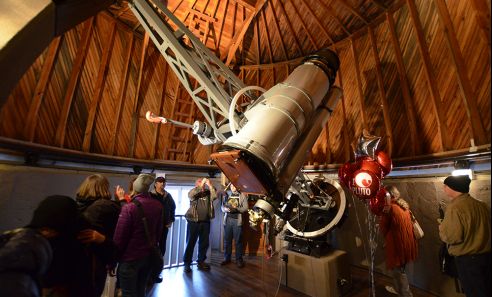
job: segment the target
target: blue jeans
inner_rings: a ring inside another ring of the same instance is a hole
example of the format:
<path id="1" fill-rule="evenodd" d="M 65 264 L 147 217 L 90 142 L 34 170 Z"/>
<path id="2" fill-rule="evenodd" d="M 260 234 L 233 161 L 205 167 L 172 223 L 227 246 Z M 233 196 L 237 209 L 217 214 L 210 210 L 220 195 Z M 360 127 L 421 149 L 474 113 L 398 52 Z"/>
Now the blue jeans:
<path id="1" fill-rule="evenodd" d="M 185 265 L 190 265 L 192 261 L 192 257 L 195 245 L 198 239 L 198 257 L 197 262 L 204 262 L 206 258 L 206 254 L 209 246 L 210 221 L 202 222 L 196 222 L 188 221 L 187 228 L 187 244 L 184 255 L 183 260 Z"/>
<path id="2" fill-rule="evenodd" d="M 145 258 L 132 261 L 124 262 L 120 262 L 118 268 L 118 279 L 122 293 L 123 297 L 146 297 L 146 289 L 147 281 L 149 277 L 150 273 L 150 256 L 143 257 Z"/>
<path id="3" fill-rule="evenodd" d="M 224 227 L 224 259 L 230 262 L 232 253 L 232 241 L 234 237 L 236 251 L 235 249 L 236 262 L 242 260 L 243 253 L 242 232 L 242 226 L 238 225 L 238 219 L 227 217 Z"/>

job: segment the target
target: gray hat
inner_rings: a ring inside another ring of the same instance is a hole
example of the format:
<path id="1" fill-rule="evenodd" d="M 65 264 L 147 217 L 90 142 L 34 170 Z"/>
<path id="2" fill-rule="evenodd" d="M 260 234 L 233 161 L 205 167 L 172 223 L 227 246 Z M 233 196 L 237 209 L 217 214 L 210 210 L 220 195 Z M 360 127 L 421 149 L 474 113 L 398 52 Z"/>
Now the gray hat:
<path id="1" fill-rule="evenodd" d="M 151 184 L 152 184 L 154 180 L 154 176 L 149 174 L 139 174 L 135 181 L 133 183 L 133 190 L 137 193 L 145 193 L 149 191 L 149 188 Z"/>

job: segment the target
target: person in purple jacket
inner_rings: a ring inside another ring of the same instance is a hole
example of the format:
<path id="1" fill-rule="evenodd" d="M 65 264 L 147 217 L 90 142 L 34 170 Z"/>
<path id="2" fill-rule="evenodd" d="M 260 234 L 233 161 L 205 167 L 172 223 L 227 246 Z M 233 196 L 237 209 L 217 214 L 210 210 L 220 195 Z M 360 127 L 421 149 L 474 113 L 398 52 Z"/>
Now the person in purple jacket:
<path id="1" fill-rule="evenodd" d="M 151 270 L 151 265 L 150 261 L 151 249 L 147 240 L 143 223 L 138 211 L 137 206 L 133 203 L 128 203 L 122 207 L 119 217 L 114 236 L 114 242 L 118 249 L 119 257 L 118 277 L 123 297 L 144 297 L 146 294 L 146 288 Z M 154 180 L 153 176 L 149 174 L 140 174 L 133 184 L 133 189 L 136 194 L 133 198 L 137 200 L 141 203 L 147 222 L 151 239 L 153 245 L 158 245 L 161 239 L 163 225 L 162 212 L 162 204 L 157 200 L 152 198 L 149 192 L 149 188 Z"/>

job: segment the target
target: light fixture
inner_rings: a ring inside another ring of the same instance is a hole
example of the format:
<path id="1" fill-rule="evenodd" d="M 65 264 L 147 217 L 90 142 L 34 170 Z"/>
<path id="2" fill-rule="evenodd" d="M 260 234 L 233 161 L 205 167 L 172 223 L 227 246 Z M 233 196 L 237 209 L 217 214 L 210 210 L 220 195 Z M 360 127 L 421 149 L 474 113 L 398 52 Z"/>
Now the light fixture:
<path id="1" fill-rule="evenodd" d="M 467 160 L 458 160 L 454 162 L 454 166 L 455 170 L 453 170 L 452 175 L 455 176 L 459 176 L 468 175 L 470 179 L 473 179 L 473 173 L 471 169 L 470 168 L 470 162 Z"/>

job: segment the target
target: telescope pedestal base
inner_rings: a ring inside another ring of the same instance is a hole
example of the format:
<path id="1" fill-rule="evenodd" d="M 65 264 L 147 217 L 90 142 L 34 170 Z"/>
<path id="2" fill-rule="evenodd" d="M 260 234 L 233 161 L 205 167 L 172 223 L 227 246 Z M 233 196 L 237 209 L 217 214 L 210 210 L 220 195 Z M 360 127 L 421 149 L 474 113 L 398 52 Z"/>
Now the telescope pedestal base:
<path id="1" fill-rule="evenodd" d="M 350 269 L 350 265 L 347 253 L 341 250 L 334 250 L 322 257 L 318 258 L 313 257 L 284 249 L 282 256 L 287 258 L 287 262 L 283 263 L 281 283 L 286 286 L 310 296 L 337 297 L 348 290 L 351 282 Z"/>

